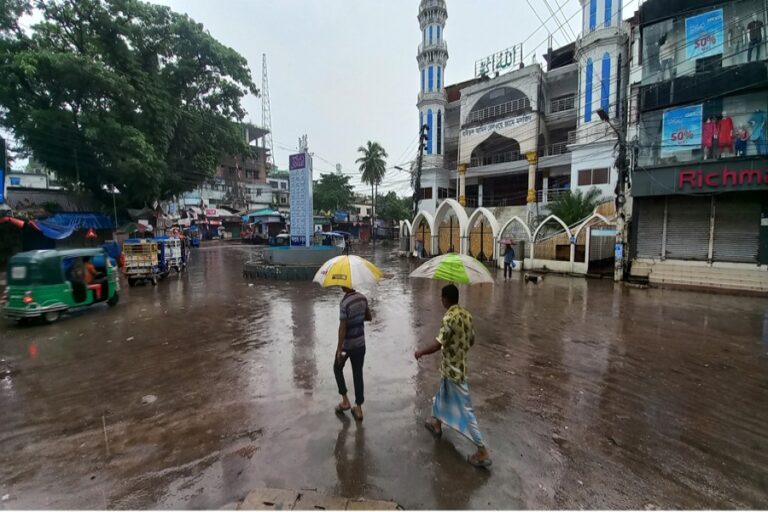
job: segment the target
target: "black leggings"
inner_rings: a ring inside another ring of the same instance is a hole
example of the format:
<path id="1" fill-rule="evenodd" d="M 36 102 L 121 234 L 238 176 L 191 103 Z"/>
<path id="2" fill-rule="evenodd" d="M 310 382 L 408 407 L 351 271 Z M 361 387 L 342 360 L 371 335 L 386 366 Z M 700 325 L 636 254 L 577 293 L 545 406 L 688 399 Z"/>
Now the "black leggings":
<path id="1" fill-rule="evenodd" d="M 366 348 L 362 347 L 350 349 L 345 349 L 341 361 L 334 360 L 334 372 L 340 396 L 348 393 L 343 371 L 346 361 L 350 358 L 352 367 L 355 396 L 355 404 L 362 405 L 364 400 L 363 365 Z"/>
<path id="2" fill-rule="evenodd" d="M 504 278 L 506 279 L 507 277 L 511 278 L 512 276 L 512 267 L 510 263 L 505 262 L 504 265 Z"/>

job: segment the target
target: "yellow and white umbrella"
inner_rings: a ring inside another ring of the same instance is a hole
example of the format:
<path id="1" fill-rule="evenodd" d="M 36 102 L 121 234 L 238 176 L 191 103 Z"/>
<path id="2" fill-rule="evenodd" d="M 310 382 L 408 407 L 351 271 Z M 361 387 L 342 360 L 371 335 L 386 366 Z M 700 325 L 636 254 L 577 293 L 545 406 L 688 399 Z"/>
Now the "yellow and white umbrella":
<path id="1" fill-rule="evenodd" d="M 352 289 L 369 285 L 375 284 L 382 278 L 382 272 L 372 263 L 365 259 L 358 256 L 348 256 L 344 255 L 335 257 L 323 264 L 314 277 L 313 282 L 317 283 L 324 287 L 340 286 Z"/>

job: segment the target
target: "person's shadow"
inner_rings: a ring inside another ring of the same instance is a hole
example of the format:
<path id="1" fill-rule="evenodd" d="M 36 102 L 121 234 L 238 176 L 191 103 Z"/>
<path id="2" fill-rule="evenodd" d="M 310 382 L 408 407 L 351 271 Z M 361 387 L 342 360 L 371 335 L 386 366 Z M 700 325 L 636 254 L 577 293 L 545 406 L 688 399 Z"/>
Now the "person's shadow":
<path id="1" fill-rule="evenodd" d="M 351 453 L 348 446 L 348 440 L 350 428 L 353 422 L 347 414 L 337 416 L 343 425 L 337 437 L 334 452 L 338 482 L 337 485 L 337 495 L 349 498 L 360 498 L 365 496 L 367 484 L 368 470 L 365 451 L 365 430 L 362 423 L 355 422 L 353 446 Z"/>

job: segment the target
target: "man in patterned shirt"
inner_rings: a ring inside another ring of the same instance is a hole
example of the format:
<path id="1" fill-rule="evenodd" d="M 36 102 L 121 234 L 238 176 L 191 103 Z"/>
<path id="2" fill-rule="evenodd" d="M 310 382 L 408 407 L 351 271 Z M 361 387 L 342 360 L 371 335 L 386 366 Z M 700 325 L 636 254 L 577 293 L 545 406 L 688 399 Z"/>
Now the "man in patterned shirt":
<path id="1" fill-rule="evenodd" d="M 433 344 L 426 348 L 415 352 L 415 357 L 418 361 L 422 356 L 441 351 L 442 357 L 440 369 L 442 377 L 438 391 L 433 401 L 432 418 L 425 423 L 426 428 L 439 438 L 444 424 L 456 430 L 471 440 L 477 447 L 477 451 L 467 459 L 469 463 L 477 467 L 489 467 L 491 463 L 490 454 L 484 444 L 471 402 L 467 380 L 467 354 L 475 339 L 472 317 L 468 311 L 459 306 L 459 291 L 455 285 L 447 285 L 442 290 L 442 302 L 447 311 L 443 318 L 439 334 Z"/>

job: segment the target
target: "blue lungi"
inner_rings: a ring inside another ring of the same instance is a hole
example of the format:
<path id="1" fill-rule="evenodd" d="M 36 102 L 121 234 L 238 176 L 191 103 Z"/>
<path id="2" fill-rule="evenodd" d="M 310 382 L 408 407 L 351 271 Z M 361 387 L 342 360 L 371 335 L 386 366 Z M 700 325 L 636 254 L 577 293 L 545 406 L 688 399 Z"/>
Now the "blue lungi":
<path id="1" fill-rule="evenodd" d="M 432 415 L 446 425 L 452 428 L 465 436 L 477 446 L 484 446 L 482 438 L 471 401 L 468 384 L 459 384 L 447 378 L 443 377 L 440 382 L 439 389 L 433 401 Z"/>

